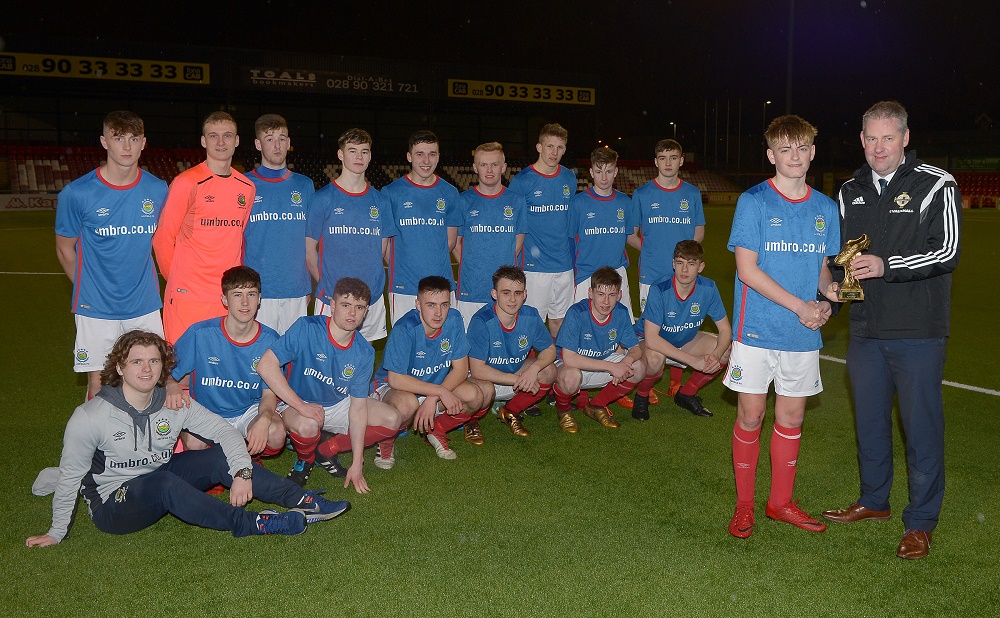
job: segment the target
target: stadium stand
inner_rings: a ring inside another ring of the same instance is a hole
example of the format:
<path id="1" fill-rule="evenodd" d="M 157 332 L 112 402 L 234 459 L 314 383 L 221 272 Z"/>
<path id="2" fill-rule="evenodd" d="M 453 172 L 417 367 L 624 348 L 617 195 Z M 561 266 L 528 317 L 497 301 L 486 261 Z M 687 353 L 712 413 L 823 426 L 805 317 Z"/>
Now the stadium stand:
<path id="1" fill-rule="evenodd" d="M 959 186 L 961 195 L 969 200 L 970 208 L 1000 208 L 1000 172 L 976 172 L 955 172 L 954 175 Z"/>

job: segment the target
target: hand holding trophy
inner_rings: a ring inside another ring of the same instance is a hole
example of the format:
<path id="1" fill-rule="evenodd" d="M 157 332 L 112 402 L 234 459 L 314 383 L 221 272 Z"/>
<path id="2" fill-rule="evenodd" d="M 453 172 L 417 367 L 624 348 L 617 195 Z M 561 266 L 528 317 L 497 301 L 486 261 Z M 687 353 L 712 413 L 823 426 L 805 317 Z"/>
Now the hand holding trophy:
<path id="1" fill-rule="evenodd" d="M 861 237 L 846 242 L 843 248 L 834 260 L 835 264 L 842 266 L 845 270 L 845 277 L 838 290 L 838 300 L 842 302 L 850 300 L 863 301 L 864 297 L 863 289 L 855 276 L 850 264 L 861 252 L 870 246 L 870 239 L 864 233 Z"/>

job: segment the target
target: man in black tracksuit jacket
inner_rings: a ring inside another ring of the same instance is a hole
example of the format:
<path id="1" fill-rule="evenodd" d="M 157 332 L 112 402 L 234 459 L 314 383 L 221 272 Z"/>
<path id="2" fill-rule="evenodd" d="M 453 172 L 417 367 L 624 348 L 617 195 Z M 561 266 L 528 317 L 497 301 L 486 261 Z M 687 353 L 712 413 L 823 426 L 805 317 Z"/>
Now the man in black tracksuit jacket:
<path id="1" fill-rule="evenodd" d="M 890 517 L 889 495 L 893 476 L 892 447 L 892 395 L 898 395 L 907 448 L 910 502 L 901 514 L 906 531 L 896 551 L 900 558 L 923 558 L 929 551 L 932 531 L 937 524 L 944 493 L 944 421 L 942 387 L 946 340 L 949 334 L 951 275 L 959 260 L 961 200 L 955 180 L 947 171 L 919 162 L 914 151 L 904 155 L 909 138 L 906 110 L 894 100 L 875 104 L 864 116 L 861 136 L 867 162 L 839 191 L 843 242 L 868 234 L 871 244 L 868 250 L 850 263 L 864 290 L 864 301 L 853 301 L 850 312 L 850 343 L 846 360 L 854 397 L 862 495 L 851 507 L 822 513 L 830 520 L 847 523 L 865 519 L 884 520 Z"/>

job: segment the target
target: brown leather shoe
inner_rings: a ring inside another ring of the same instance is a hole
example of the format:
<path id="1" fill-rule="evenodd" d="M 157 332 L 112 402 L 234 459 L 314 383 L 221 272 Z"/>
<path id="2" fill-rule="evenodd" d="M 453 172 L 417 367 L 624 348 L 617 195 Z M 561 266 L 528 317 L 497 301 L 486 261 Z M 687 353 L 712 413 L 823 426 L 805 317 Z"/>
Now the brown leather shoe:
<path id="1" fill-rule="evenodd" d="M 931 540 L 931 532 L 911 529 L 907 529 L 905 532 L 897 549 L 896 555 L 901 558 L 908 559 L 919 559 L 928 556 Z"/>
<path id="2" fill-rule="evenodd" d="M 852 523 L 863 520 L 869 519 L 877 521 L 884 521 L 890 519 L 891 511 L 889 510 L 880 511 L 868 509 L 855 502 L 847 508 L 834 510 L 823 511 L 822 516 L 828 520 L 840 523 Z"/>

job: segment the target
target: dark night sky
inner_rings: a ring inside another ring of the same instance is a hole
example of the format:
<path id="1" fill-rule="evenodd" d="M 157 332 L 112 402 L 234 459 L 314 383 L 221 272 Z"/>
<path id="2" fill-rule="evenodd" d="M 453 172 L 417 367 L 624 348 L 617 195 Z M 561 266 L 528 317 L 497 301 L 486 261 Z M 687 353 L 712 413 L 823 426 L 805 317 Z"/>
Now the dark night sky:
<path id="1" fill-rule="evenodd" d="M 5 35 L 39 33 L 83 39 L 91 37 L 161 40 L 167 43 L 327 53 L 340 55 L 411 60 L 416 67 L 425 62 L 458 63 L 477 67 L 487 79 L 491 67 L 541 67 L 599 76 L 602 86 L 601 121 L 608 131 L 659 132 L 673 119 L 683 127 L 702 123 L 705 101 L 744 105 L 745 118 L 761 118 L 764 99 L 772 100 L 769 117 L 785 110 L 790 0 L 684 0 L 550 3 L 530 2 L 385 2 L 325 3 L 276 0 L 208 9 L 200 18 L 157 1 L 129 16 L 116 3 L 113 16 L 101 14 L 103 3 L 22 3 L 17 14 L 4 16 L 0 29 Z M 971 129 L 981 112 L 1000 120 L 999 20 L 995 3 L 982 0 L 795 0 L 791 109 L 827 131 L 856 130 L 865 107 L 882 98 L 896 98 L 910 109 L 914 129 Z M 53 7 L 62 4 L 72 7 L 63 12 Z"/>

